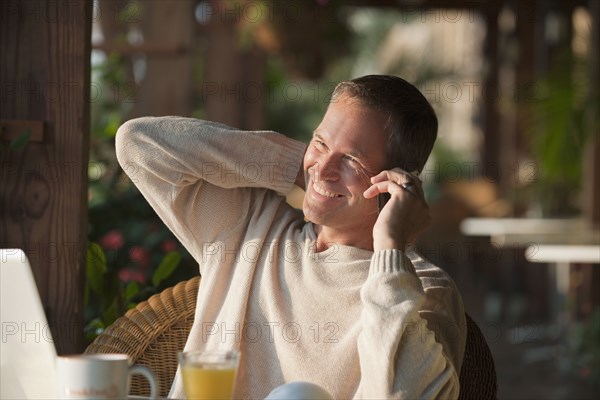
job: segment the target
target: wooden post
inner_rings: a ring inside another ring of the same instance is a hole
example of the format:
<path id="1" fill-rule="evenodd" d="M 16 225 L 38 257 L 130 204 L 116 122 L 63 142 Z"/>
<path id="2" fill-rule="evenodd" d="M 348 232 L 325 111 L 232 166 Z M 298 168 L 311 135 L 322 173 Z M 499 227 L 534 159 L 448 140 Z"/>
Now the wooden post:
<path id="1" fill-rule="evenodd" d="M 600 173 L 600 133 L 596 131 L 589 132 L 592 136 L 589 149 L 584 160 L 584 174 L 582 182 L 584 207 L 584 213 L 585 217 L 593 227 L 600 228 L 600 189 L 599 185 Z M 600 44 L 600 4 L 596 1 L 589 1 L 589 7 L 592 20 L 592 27 L 589 62 L 590 89 L 592 92 L 592 97 L 598 98 L 600 95 L 598 87 L 599 83 L 599 72 L 600 64 L 598 52 L 592 49 L 597 49 Z M 597 127 L 591 129 L 597 129 Z"/>
<path id="2" fill-rule="evenodd" d="M 43 125 L 42 136 L 32 140 L 21 150 L 8 149 L 8 139 L 3 139 L 0 151 L 0 247 L 16 247 L 24 249 L 31 263 L 39 292 L 45 307 L 52 334 L 59 354 L 81 352 L 83 341 L 83 291 L 87 229 L 87 181 L 90 75 L 90 53 L 92 2 L 87 0 L 72 0 L 65 2 L 42 0 L 9 0 L 0 2 L 0 43 L 2 61 L 0 65 L 0 119 L 4 121 L 30 121 L 36 126 Z"/>
<path id="3" fill-rule="evenodd" d="M 600 172 L 600 133 L 592 130 L 590 144 L 584 162 L 582 185 L 583 202 L 584 216 L 593 228 L 600 229 L 600 190 L 599 186 Z M 592 26 L 589 61 L 590 87 L 593 95 L 597 100 L 599 95 L 599 74 L 598 70 L 600 65 L 598 52 L 592 49 L 597 49 L 600 44 L 600 2 L 591 0 L 589 2 L 589 8 L 592 20 Z M 600 307 L 600 292 L 597 287 L 600 287 L 600 272 L 597 266 L 587 265 L 585 270 L 584 283 L 584 291 L 588 296 L 589 314 Z M 597 125 L 591 129 L 598 129 Z"/>
<path id="4" fill-rule="evenodd" d="M 130 118 L 149 115 L 170 115 L 191 116 L 193 110 L 192 103 L 193 94 L 191 82 L 193 78 L 192 59 L 190 49 L 193 36 L 194 16 L 194 2 L 190 0 L 172 1 L 147 1 L 139 2 L 139 23 L 144 41 L 151 46 L 143 50 L 162 50 L 166 57 L 156 57 L 160 52 L 147 51 L 145 76 L 134 96 L 134 107 L 128 116 Z"/>
<path id="5" fill-rule="evenodd" d="M 222 3 L 214 2 L 215 10 L 205 29 L 205 45 L 199 47 L 204 63 L 203 79 L 197 88 L 207 119 L 227 124 L 242 129 L 265 129 L 265 102 L 270 100 L 269 88 L 265 86 L 266 54 L 253 43 L 245 46 L 241 44 L 237 26 L 243 23 L 246 17 L 241 7 L 236 3 Z"/>
<path id="6" fill-rule="evenodd" d="M 516 77 L 513 99 L 517 123 L 515 135 L 511 140 L 509 147 L 505 148 L 506 166 L 511 172 L 517 168 L 521 157 L 530 151 L 527 139 L 526 128 L 531 120 L 530 102 L 535 101 L 536 73 L 536 45 L 535 38 L 537 25 L 541 24 L 538 0 L 524 0 L 516 3 L 516 32 L 518 39 L 518 59 L 515 73 Z M 504 186 L 512 191 L 514 186 L 512 174 L 506 174 Z"/>
<path id="7" fill-rule="evenodd" d="M 484 89 L 484 142 L 482 148 L 482 172 L 488 179 L 498 183 L 499 178 L 495 171 L 499 171 L 500 161 L 500 157 L 499 153 L 500 147 L 499 112 L 499 102 L 497 94 L 500 88 L 499 85 L 499 76 L 498 43 L 499 37 L 498 20 L 498 16 L 501 9 L 501 2 L 499 3 L 492 3 L 483 9 L 486 22 L 486 27 L 487 33 L 485 39 L 484 52 L 489 68 L 488 72 L 485 78 Z"/>

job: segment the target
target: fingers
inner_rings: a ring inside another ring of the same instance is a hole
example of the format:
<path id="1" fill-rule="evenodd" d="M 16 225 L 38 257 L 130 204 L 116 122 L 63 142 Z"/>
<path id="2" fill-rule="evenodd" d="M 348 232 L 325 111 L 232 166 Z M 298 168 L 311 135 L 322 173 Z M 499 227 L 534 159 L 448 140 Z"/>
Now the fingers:
<path id="1" fill-rule="evenodd" d="M 399 186 L 390 181 L 384 181 L 372 185 L 366 190 L 365 190 L 363 194 L 365 198 L 371 198 L 381 193 L 393 193 Z"/>
<path id="2" fill-rule="evenodd" d="M 372 185 L 368 189 L 363 192 L 363 196 L 368 199 L 376 196 L 381 193 L 400 194 L 401 192 L 405 192 L 420 199 L 424 201 L 424 194 L 422 188 L 418 185 L 411 181 L 404 182 L 400 184 L 392 181 L 387 180 Z"/>
<path id="3" fill-rule="evenodd" d="M 411 173 L 404 170 L 400 168 L 395 168 L 391 170 L 385 170 L 376 175 L 371 178 L 371 183 L 376 183 L 381 182 L 386 180 L 390 180 L 398 182 L 398 178 L 402 178 L 402 181 L 409 180 L 415 180 L 421 182 L 417 174 L 417 170 Z"/>
<path id="4" fill-rule="evenodd" d="M 386 192 L 393 193 L 399 188 L 412 194 L 424 200 L 424 194 L 421 181 L 418 177 L 399 168 L 395 168 L 392 170 L 385 170 L 373 177 L 371 179 L 372 186 L 367 189 L 364 193 L 365 198 L 370 198 L 375 196 L 380 193 Z"/>

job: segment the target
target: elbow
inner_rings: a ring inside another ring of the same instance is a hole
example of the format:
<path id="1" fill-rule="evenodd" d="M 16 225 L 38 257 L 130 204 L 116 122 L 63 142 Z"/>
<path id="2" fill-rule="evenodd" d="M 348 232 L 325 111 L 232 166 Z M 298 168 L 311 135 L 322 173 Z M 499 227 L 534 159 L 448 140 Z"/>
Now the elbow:
<path id="1" fill-rule="evenodd" d="M 115 148 L 117 160 L 122 167 L 132 162 L 135 157 L 134 156 L 138 151 L 135 149 L 139 147 L 141 140 L 148 131 L 148 117 L 129 120 L 122 124 L 117 131 L 115 138 Z"/>
<path id="2" fill-rule="evenodd" d="M 460 392 L 460 383 L 459 378 L 454 368 L 450 367 L 450 371 L 447 371 L 450 375 L 445 381 L 442 385 L 440 391 L 433 398 L 440 399 L 458 399 Z"/>
<path id="3" fill-rule="evenodd" d="M 430 383 L 420 389 L 420 393 L 414 397 L 436 399 L 458 399 L 460 391 L 460 381 L 457 372 L 452 364 L 447 361 L 444 368 L 431 380 L 425 380 Z"/>

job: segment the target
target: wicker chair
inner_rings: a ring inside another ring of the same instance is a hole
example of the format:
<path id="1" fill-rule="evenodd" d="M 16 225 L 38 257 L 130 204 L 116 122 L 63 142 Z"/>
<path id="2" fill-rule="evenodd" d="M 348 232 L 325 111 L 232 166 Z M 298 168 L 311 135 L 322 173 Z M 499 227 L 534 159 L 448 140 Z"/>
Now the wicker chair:
<path id="1" fill-rule="evenodd" d="M 134 363 L 147 366 L 155 373 L 159 383 L 159 396 L 166 398 L 175 375 L 178 364 L 177 353 L 183 349 L 193 323 L 200 277 L 194 277 L 152 296 L 146 301 L 140 303 L 117 320 L 110 326 L 89 345 L 84 352 L 89 354 L 100 353 L 121 353 L 130 355 Z M 142 376 L 134 375 L 131 380 L 130 395 L 150 396 L 150 386 Z"/>
<path id="2" fill-rule="evenodd" d="M 495 400 L 497 397 L 497 379 L 494 360 L 491 353 L 484 336 L 477 325 L 468 314 L 465 314 L 467 323 L 467 334 L 465 351 L 459 379 L 460 383 L 460 390 L 459 399 L 464 400 Z"/>
<path id="3" fill-rule="evenodd" d="M 200 278 L 196 277 L 182 282 L 151 297 L 130 310 L 109 327 L 86 349 L 85 353 L 122 353 L 130 355 L 134 363 L 145 365 L 155 372 L 160 384 L 159 392 L 161 397 L 167 396 L 178 365 L 177 353 L 183 349 L 193 322 L 196 300 Z M 463 364 L 460 376 L 461 389 L 459 399 L 464 400 L 477 400 L 496 399 L 497 386 L 494 362 L 484 336 L 471 318 L 467 314 L 467 342 Z M 142 377 L 134 376 L 131 383 L 130 395 L 149 396 L 150 390 L 148 383 Z"/>

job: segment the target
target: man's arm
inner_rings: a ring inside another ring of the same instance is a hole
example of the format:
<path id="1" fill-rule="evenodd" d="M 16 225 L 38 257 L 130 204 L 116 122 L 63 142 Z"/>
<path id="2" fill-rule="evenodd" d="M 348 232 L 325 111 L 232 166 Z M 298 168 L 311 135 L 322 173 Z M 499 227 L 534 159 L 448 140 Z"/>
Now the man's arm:
<path id="1" fill-rule="evenodd" d="M 427 227 L 431 220 L 420 182 L 416 177 L 398 168 L 388 171 L 384 171 L 371 179 L 372 186 L 365 191 L 365 197 L 370 198 L 380 193 L 391 193 L 391 198 L 381 211 L 373 229 L 374 251 L 369 277 L 361 289 L 361 297 L 364 307 L 362 317 L 362 330 L 357 343 L 363 377 L 359 396 L 387 398 L 456 398 L 460 389 L 458 379 L 466 332 L 462 302 L 454 285 L 432 276 L 428 278 L 427 295 L 410 259 L 406 255 L 407 249 Z M 450 332 L 456 335 L 451 338 L 447 337 Z"/>
<path id="2" fill-rule="evenodd" d="M 451 313 L 455 310 L 424 310 L 427 302 L 421 281 L 417 276 L 412 264 L 403 251 L 392 249 L 375 252 L 372 259 L 368 278 L 361 290 L 361 299 L 364 307 L 361 318 L 362 328 L 357 342 L 361 371 L 361 380 L 356 398 L 395 398 L 402 399 L 425 398 L 438 398 L 442 399 L 457 398 L 459 390 L 459 371 L 452 361 L 450 354 L 454 349 L 445 348 L 446 340 L 442 344 L 421 314 L 424 311 L 431 311 L 437 314 Z M 439 321 L 452 321 L 460 317 L 449 315 L 445 317 L 439 315 Z M 464 341 L 459 340 L 449 345 L 459 348 Z M 459 327 L 459 334 L 464 336 L 464 331 Z M 440 327 L 441 331 L 450 327 Z"/>
<path id="3" fill-rule="evenodd" d="M 147 117 L 128 121 L 119 129 L 116 139 L 117 157 L 123 169 L 161 218 L 196 259 L 201 257 L 203 243 L 211 242 L 217 236 L 237 225 L 253 205 L 250 188 L 264 188 L 283 193 L 291 189 L 300 166 L 305 145 L 274 132 L 268 131 L 249 132 L 235 129 L 222 124 L 188 118 L 170 117 L 153 118 Z"/>

